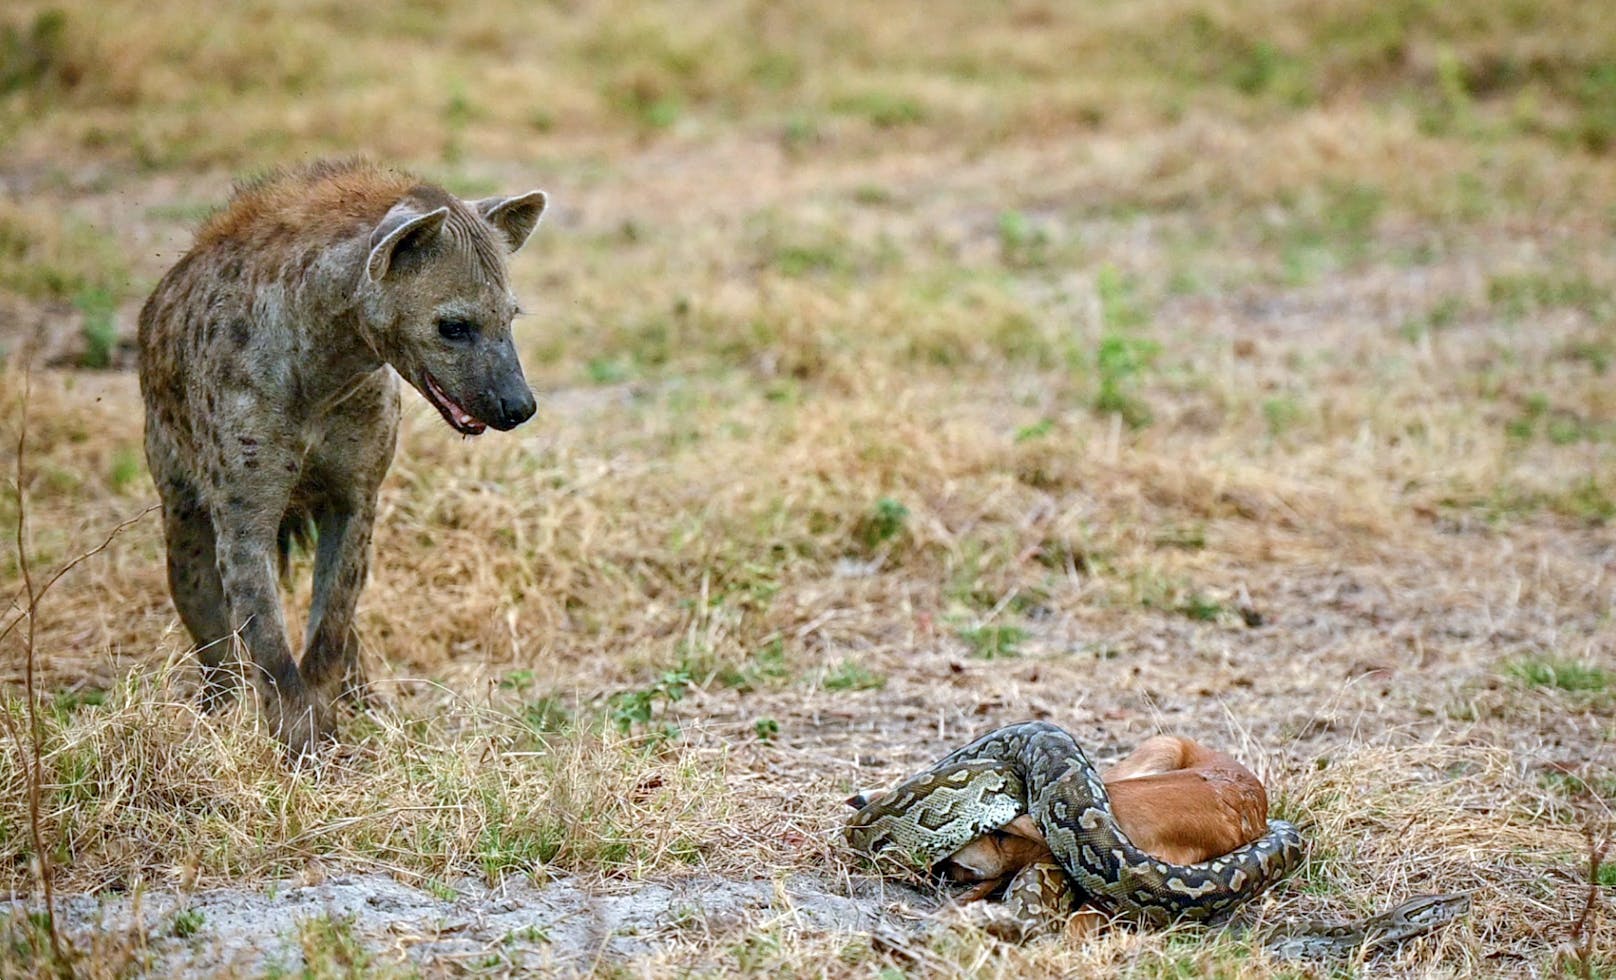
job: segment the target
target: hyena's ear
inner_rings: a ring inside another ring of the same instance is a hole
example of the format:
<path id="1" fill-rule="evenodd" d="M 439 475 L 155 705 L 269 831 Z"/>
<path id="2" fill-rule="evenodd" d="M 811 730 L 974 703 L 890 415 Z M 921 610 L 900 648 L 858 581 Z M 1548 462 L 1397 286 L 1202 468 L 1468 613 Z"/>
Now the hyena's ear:
<path id="1" fill-rule="evenodd" d="M 447 206 L 424 213 L 405 204 L 394 205 L 372 232 L 366 268 L 368 278 L 373 282 L 380 282 L 398 257 L 408 250 L 420 247 L 431 241 L 438 233 L 449 213 Z"/>
<path id="2" fill-rule="evenodd" d="M 512 253 L 521 248 L 538 224 L 547 204 L 547 196 L 543 191 L 535 190 L 524 194 L 507 197 L 487 198 L 472 202 L 472 207 L 487 221 L 503 234 Z"/>

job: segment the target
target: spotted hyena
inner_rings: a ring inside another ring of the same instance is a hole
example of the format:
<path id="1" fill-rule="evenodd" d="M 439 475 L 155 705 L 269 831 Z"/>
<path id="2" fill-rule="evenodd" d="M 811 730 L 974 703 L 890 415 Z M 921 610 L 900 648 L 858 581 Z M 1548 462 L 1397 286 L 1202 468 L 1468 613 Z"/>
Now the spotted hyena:
<path id="1" fill-rule="evenodd" d="M 204 224 L 189 252 L 164 276 L 139 314 L 140 378 L 146 413 L 145 449 L 163 506 L 170 589 L 181 617 L 197 646 L 209 703 L 232 694 L 240 677 L 234 665 L 247 662 L 273 729 L 298 754 L 332 731 L 332 696 L 357 697 L 364 685 L 352 619 L 365 580 L 378 489 L 394 452 L 399 411 L 398 375 L 418 390 L 456 431 L 473 437 L 489 426 L 506 431 L 529 419 L 536 409 L 513 344 L 510 322 L 518 306 L 507 284 L 505 256 L 523 245 L 547 206 L 542 191 L 468 202 L 402 173 L 365 162 L 343 162 L 278 172 L 238 188 L 227 207 Z M 313 599 L 300 667 L 289 644 L 276 581 L 292 540 L 307 535 L 316 539 Z"/>

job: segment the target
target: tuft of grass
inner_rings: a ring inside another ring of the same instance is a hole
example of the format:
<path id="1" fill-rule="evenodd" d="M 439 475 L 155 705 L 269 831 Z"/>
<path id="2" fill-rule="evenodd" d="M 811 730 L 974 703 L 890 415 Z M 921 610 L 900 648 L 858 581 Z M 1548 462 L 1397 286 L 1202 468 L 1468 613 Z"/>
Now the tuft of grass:
<path id="1" fill-rule="evenodd" d="M 320 978 L 359 978 L 372 975 L 373 957 L 355 930 L 356 916 L 327 913 L 300 920 L 297 927 L 297 940 L 302 955 L 304 976 Z"/>
<path id="2" fill-rule="evenodd" d="M 855 532 L 857 537 L 866 549 L 873 549 L 896 538 L 904 532 L 910 517 L 910 510 L 900 501 L 890 496 L 877 499 L 869 514 L 862 519 Z"/>
<path id="3" fill-rule="evenodd" d="M 74 296 L 74 304 L 83 318 L 81 332 L 84 342 L 84 351 L 81 358 L 81 366 L 93 369 L 105 369 L 112 365 L 118 337 L 117 329 L 114 318 L 116 305 L 111 295 L 103 289 L 88 289 Z"/>
<path id="4" fill-rule="evenodd" d="M 135 449 L 126 447 L 118 450 L 114 453 L 107 477 L 108 484 L 115 493 L 125 492 L 141 478 L 145 468 L 141 454 Z"/>
<path id="5" fill-rule="evenodd" d="M 1304 412 L 1300 402 L 1293 396 L 1275 396 L 1262 400 L 1261 410 L 1268 431 L 1271 436 L 1278 437 L 1290 430 L 1303 418 Z"/>
<path id="6" fill-rule="evenodd" d="M 1017 657 L 1021 655 L 1020 645 L 1028 639 L 1029 635 L 1025 629 L 1014 625 L 987 624 L 979 626 L 959 629 L 955 634 L 968 645 L 969 655 L 975 658 L 988 660 Z"/>
<path id="7" fill-rule="evenodd" d="M 1290 285 L 1306 285 L 1325 275 L 1361 262 L 1369 255 L 1377 223 L 1386 206 L 1385 192 L 1374 185 L 1326 181 L 1294 204 L 1277 227 L 1269 230 L 1269 239 L 1278 247 L 1281 266 L 1281 281 Z"/>
<path id="8" fill-rule="evenodd" d="M 193 907 L 186 907 L 177 912 L 174 917 L 170 928 L 173 935 L 178 938 L 186 939 L 196 935 L 203 927 L 205 923 L 205 915 L 201 910 Z"/>
<path id="9" fill-rule="evenodd" d="M 860 117 L 879 128 L 896 128 L 918 124 L 928 119 L 928 112 L 921 102 L 909 95 L 883 90 L 869 90 L 839 96 L 831 101 L 830 107 L 832 111 L 846 115 Z"/>
<path id="10" fill-rule="evenodd" d="M 851 660 L 843 660 L 824 674 L 822 684 L 825 689 L 831 691 L 847 691 L 874 690 L 884 688 L 887 683 L 887 677 Z"/>
<path id="11" fill-rule="evenodd" d="M 1603 318 L 1614 310 L 1611 291 L 1580 272 L 1532 272 L 1511 274 L 1496 274 L 1489 278 L 1487 286 L 1487 300 L 1506 320 L 1518 320 L 1530 314 L 1557 308 L 1568 308 L 1580 310 L 1595 318 Z"/>
<path id="12" fill-rule="evenodd" d="M 58 8 L 48 8 L 37 11 L 26 23 L 0 22 L 0 95 L 46 87 L 70 86 L 76 81 L 81 69 L 76 63 L 68 43 L 68 13 Z"/>
<path id="13" fill-rule="evenodd" d="M 474 874 L 487 877 L 609 867 L 633 876 L 687 863 L 707 852 L 706 830 L 726 805 L 724 794 L 709 795 L 724 779 L 721 759 L 697 764 L 658 753 L 659 737 L 621 734 L 615 724 L 570 725 L 539 738 L 521 715 L 459 702 L 410 714 L 373 716 L 369 725 L 348 731 L 361 754 L 353 767 L 331 759 L 318 771 L 285 771 L 275 742 L 252 724 L 252 705 L 236 709 L 247 717 L 199 715 L 191 704 L 176 700 L 166 678 L 134 675 L 93 711 L 48 714 L 44 756 L 51 835 L 74 858 L 62 873 L 62 887 L 71 888 L 77 875 L 104 875 L 114 865 L 119 880 L 179 865 L 193 868 L 200 886 L 285 875 L 312 857 L 443 881 Z M 0 859 L 25 872 L 27 838 L 10 834 L 0 841 Z M 0 779 L 0 812 L 20 813 L 22 785 Z M 145 841 L 139 861 L 131 865 L 122 844 L 133 836 Z M 15 772 L 15 745 L 0 748 L 4 771 Z M 18 711 L 16 697 L 7 696 L 0 710 Z"/>
<path id="14" fill-rule="evenodd" d="M 1148 404 L 1137 392 L 1139 380 L 1160 352 L 1160 345 L 1154 341 L 1114 334 L 1102 338 L 1094 356 L 1094 365 L 1099 384 L 1093 400 L 1093 410 L 1103 415 L 1118 415 L 1130 428 L 1139 429 L 1150 425 L 1154 416 Z"/>
<path id="15" fill-rule="evenodd" d="M 786 656 L 783 640 L 775 636 L 757 650 L 740 667 L 724 667 L 715 674 L 720 684 L 745 692 L 781 685 L 790 678 L 791 672 Z"/>
<path id="16" fill-rule="evenodd" d="M 652 684 L 642 688 L 620 692 L 612 696 L 609 705 L 609 717 L 619 730 L 626 732 L 638 726 L 648 725 L 658 713 L 659 706 L 667 706 L 682 700 L 692 681 L 691 674 L 683 670 L 671 670 L 665 672 Z M 664 733 L 675 734 L 677 729 L 663 728 Z"/>
<path id="17" fill-rule="evenodd" d="M 1550 687 L 1571 692 L 1599 692 L 1616 685 L 1616 675 L 1604 668 L 1590 664 L 1560 658 L 1544 657 L 1521 659 L 1507 666 L 1509 674 L 1533 687 Z"/>
<path id="18" fill-rule="evenodd" d="M 1025 212 L 1014 210 L 1001 212 L 998 218 L 997 227 L 1001 260 L 1008 266 L 1025 269 L 1042 268 L 1050 263 L 1051 242 L 1048 231 Z"/>

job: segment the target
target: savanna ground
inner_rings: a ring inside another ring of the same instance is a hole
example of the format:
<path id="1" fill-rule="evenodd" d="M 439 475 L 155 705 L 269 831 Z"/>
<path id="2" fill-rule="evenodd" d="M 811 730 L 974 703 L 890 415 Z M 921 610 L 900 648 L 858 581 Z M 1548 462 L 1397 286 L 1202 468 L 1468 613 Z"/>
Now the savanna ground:
<path id="1" fill-rule="evenodd" d="M 210 955 L 219 887 L 263 902 L 357 888 L 437 900 L 484 925 L 450 955 L 427 927 L 379 931 L 339 902 L 306 901 L 272 957 L 217 958 L 208 969 L 316 975 L 554 969 L 624 973 L 1275 975 L 1330 970 L 1274 963 L 1239 939 L 1186 931 L 1014 949 L 967 930 L 914 931 L 837 839 L 847 791 L 907 774 L 981 729 L 1031 717 L 1062 722 L 1106 761 L 1159 730 L 1227 746 L 1267 779 L 1278 813 L 1308 824 L 1309 865 L 1263 901 L 1262 915 L 1365 913 L 1415 892 L 1471 890 L 1472 916 L 1438 935 L 1341 971 L 1379 975 L 1613 975 L 1615 864 L 1589 865 L 1616 799 L 1616 540 L 1616 19 L 1598 2 L 1397 0 L 991 4 L 488 2 L 191 4 L 180 0 L 20 0 L 0 13 L 1 464 L 13 473 L 26 408 L 27 556 L 37 582 L 152 504 L 129 348 L 137 306 L 235 176 L 318 155 L 360 151 L 409 165 L 468 195 L 544 186 L 556 205 L 513 272 L 530 314 L 516 329 L 542 413 L 518 432 L 461 441 L 413 394 L 382 511 L 361 625 L 385 706 L 343 722 L 343 745 L 315 767 L 288 772 L 249 709 L 199 716 L 185 639 L 165 593 L 158 522 L 148 513 L 54 587 L 35 617 L 43 830 L 81 972 L 125 974 Z M 7 734 L 0 752 L 0 876 L 17 901 L 39 905 L 26 798 L 25 625 L 3 639 Z M 626 948 L 598 929 L 569 946 L 542 927 L 491 933 L 486 923 L 561 888 L 589 903 L 677 892 Z M 38 922 L 13 911 L 0 971 L 27 975 L 47 960 Z M 809 915 L 808 895 L 861 897 L 883 924 Z M 4 589 L 22 588 L 18 550 L 0 553 Z M 0 500 L 5 528 L 20 514 L 15 485 Z"/>

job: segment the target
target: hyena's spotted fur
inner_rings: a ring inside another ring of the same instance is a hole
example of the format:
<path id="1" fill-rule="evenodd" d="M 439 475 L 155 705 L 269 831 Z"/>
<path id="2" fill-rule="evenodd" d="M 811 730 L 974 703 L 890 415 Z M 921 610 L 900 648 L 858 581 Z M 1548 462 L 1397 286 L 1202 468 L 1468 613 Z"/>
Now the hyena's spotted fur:
<path id="1" fill-rule="evenodd" d="M 467 202 L 401 173 L 363 162 L 344 162 L 280 172 L 239 188 L 227 207 L 204 224 L 192 249 L 162 278 L 140 314 L 140 377 L 146 412 L 146 453 L 163 505 L 170 585 L 179 614 L 197 645 L 210 704 L 234 691 L 234 663 L 249 663 L 272 726 L 295 754 L 332 732 L 332 696 L 359 694 L 363 682 L 352 618 L 366 576 L 377 491 L 393 455 L 400 404 L 395 371 L 423 394 L 456 430 L 469 435 L 516 426 L 534 414 L 534 403 L 513 347 L 510 324 L 517 305 L 507 285 L 505 255 L 523 245 L 546 207 L 542 192 Z M 301 668 L 288 641 L 275 575 L 290 538 L 312 523 L 316 536 L 314 592 Z"/>

